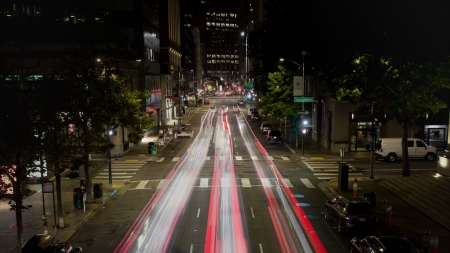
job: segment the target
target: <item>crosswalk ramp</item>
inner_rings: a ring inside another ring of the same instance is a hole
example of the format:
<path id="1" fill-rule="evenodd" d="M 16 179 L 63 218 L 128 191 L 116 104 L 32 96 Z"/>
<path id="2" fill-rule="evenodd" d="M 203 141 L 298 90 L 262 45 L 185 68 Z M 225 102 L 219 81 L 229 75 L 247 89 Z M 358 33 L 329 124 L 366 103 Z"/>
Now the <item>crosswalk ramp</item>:
<path id="1" fill-rule="evenodd" d="M 333 161 L 315 160 L 317 161 L 303 161 L 303 162 L 319 180 L 329 180 L 333 178 L 337 178 L 339 173 L 339 162 Z M 357 170 L 354 166 L 348 164 L 349 168 L 349 177 L 363 177 L 363 174 Z"/>
<path id="2" fill-rule="evenodd" d="M 141 162 L 136 160 L 132 160 L 130 161 L 123 161 L 111 163 L 111 173 L 113 180 L 131 180 L 133 177 L 139 170 L 141 168 L 147 163 L 145 162 Z M 94 180 L 108 180 L 109 178 L 109 168 L 104 168 L 99 174 L 94 177 Z"/>
<path id="3" fill-rule="evenodd" d="M 234 160 L 238 161 L 259 160 L 273 160 L 284 161 L 299 160 L 297 159 L 292 159 L 292 157 L 286 156 L 267 156 L 259 155 L 255 156 L 243 155 L 244 156 L 236 155 L 238 156 L 234 156 Z M 168 161 L 175 162 L 179 161 L 180 157 L 160 157 L 154 162 L 159 162 Z M 214 156 L 206 156 L 205 159 L 207 161 L 213 161 L 217 158 Z M 218 156 L 217 159 L 220 160 L 226 160 L 229 158 L 226 156 Z"/>
<path id="4" fill-rule="evenodd" d="M 262 179 L 254 178 L 237 178 L 236 181 L 236 185 L 243 188 L 262 187 L 273 187 L 277 185 L 285 185 L 290 188 L 294 188 L 295 186 L 289 178 L 282 178 L 278 179 L 272 178 L 266 178 Z M 128 190 L 140 190 L 159 189 L 164 187 L 169 182 L 165 179 L 160 180 L 149 180 L 131 181 L 131 186 Z M 199 178 L 194 186 L 200 188 L 208 188 L 212 187 L 213 182 L 213 178 Z M 310 181 L 308 178 L 299 178 L 298 184 L 300 184 L 299 187 L 308 188 L 317 188 Z M 221 187 L 229 187 L 231 183 L 229 179 L 223 179 L 219 181 Z M 284 182 L 280 182 L 281 179 Z"/>

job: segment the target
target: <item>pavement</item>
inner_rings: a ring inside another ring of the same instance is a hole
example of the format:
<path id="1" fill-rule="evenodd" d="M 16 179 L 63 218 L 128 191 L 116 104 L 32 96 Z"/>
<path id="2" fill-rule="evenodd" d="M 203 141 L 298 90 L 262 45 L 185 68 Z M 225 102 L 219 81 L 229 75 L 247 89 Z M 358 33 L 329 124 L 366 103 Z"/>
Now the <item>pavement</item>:
<path id="1" fill-rule="evenodd" d="M 404 197 L 401 191 L 397 192 L 384 184 L 391 179 L 381 178 L 368 178 L 362 177 L 357 179 L 357 195 L 363 196 L 365 192 L 376 192 L 376 210 L 380 221 L 378 229 L 379 234 L 406 237 L 423 252 L 422 237 L 425 231 L 429 230 L 434 239 L 439 238 L 439 245 L 435 252 L 450 252 L 450 227 L 445 226 L 416 206 L 411 205 L 411 201 Z M 111 184 L 102 184 L 102 196 L 93 199 L 92 203 L 86 204 L 81 208 L 75 206 L 73 196 L 73 189 L 80 186 L 80 179 L 63 179 L 61 185 L 63 213 L 63 221 L 56 220 L 54 213 L 54 201 L 56 197 L 51 193 L 42 193 L 42 184 L 27 184 L 33 193 L 24 199 L 24 204 L 33 206 L 30 210 L 24 211 L 23 216 L 24 231 L 23 236 L 24 241 L 36 234 L 44 233 L 44 226 L 41 218 L 45 211 L 48 218 L 47 232 L 54 235 L 58 241 L 67 242 L 79 230 L 107 203 L 110 198 L 122 190 L 122 184 L 115 182 Z M 305 140 L 304 152 L 291 143 L 285 143 L 292 153 L 303 160 L 317 159 L 332 160 L 348 162 L 363 158 L 369 162 L 371 152 L 348 152 L 343 159 L 337 154 L 331 152 L 312 140 Z M 15 228 L 15 213 L 9 210 L 9 205 L 4 201 L 0 201 L 0 239 L 0 252 L 17 252 L 22 243 L 17 244 Z M 145 136 L 141 143 L 130 148 L 124 155 L 114 158 L 112 162 L 154 161 L 159 157 L 148 153 L 148 143 L 153 141 L 156 145 L 160 136 L 156 135 Z M 349 178 L 347 187 L 338 184 L 338 178 L 323 182 L 319 188 L 330 198 L 334 194 L 353 195 L 353 188 L 354 178 Z M 392 205 L 393 211 L 391 219 L 381 211 L 382 200 L 386 200 L 388 204 Z M 94 160 L 98 165 L 97 171 L 107 168 L 107 160 L 99 158 Z M 428 199 L 434 199 L 448 210 L 450 201 L 442 204 L 442 199 L 438 198 L 437 194 L 429 194 Z M 198 112 L 198 108 L 190 108 L 186 122 Z M 164 141 L 165 146 L 158 146 L 159 152 L 175 137 L 173 135 Z M 171 121 L 166 126 L 173 126 L 178 121 Z M 443 218 L 449 216 L 449 212 L 442 212 Z M 64 224 L 64 227 L 59 228 L 54 224 Z"/>

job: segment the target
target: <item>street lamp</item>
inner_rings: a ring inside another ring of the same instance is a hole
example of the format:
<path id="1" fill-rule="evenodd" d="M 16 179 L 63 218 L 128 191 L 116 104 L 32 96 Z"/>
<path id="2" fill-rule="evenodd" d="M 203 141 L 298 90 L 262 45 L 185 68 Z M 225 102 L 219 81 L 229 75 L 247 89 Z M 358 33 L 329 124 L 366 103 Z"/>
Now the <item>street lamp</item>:
<path id="1" fill-rule="evenodd" d="M 289 61 L 293 63 L 299 67 L 299 70 L 301 67 L 302 71 L 302 80 L 303 86 L 304 88 L 305 81 L 305 77 L 304 56 L 306 55 L 306 51 L 302 51 L 302 55 L 303 61 L 302 65 L 292 60 L 284 58 L 279 58 L 280 62 Z M 296 121 L 296 148 L 298 148 L 298 124 Z M 303 145 L 303 132 L 302 135 L 302 154 L 304 154 Z M 304 106 L 304 102 L 302 102 L 302 112 L 305 111 Z M 303 127 L 302 125 L 302 129 L 303 131 Z"/>

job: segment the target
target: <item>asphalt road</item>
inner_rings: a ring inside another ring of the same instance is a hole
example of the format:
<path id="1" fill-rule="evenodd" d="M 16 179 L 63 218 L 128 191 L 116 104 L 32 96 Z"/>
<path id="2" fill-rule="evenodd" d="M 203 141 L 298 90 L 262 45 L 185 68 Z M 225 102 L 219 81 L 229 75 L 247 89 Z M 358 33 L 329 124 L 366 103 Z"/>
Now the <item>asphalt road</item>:
<path id="1" fill-rule="evenodd" d="M 121 243 L 130 228 L 157 191 L 159 183 L 169 175 L 177 162 L 188 150 L 194 139 L 180 138 L 172 140 L 160 155 L 163 161 L 146 163 L 135 175 L 130 183 L 124 186 L 71 240 L 72 244 L 81 246 L 87 252 L 113 252 L 117 245 Z M 249 186 L 239 185 L 244 225 L 244 236 L 250 252 L 283 252 L 279 243 L 280 232 L 274 228 L 269 206 L 270 199 L 265 190 L 255 166 L 259 163 L 262 168 L 268 165 L 259 157 L 257 164 L 251 156 L 260 156 L 257 149 L 246 144 L 246 138 L 252 138 L 249 133 L 241 133 L 246 112 L 241 113 L 232 111 L 238 97 L 229 98 L 209 98 L 211 106 L 219 107 L 224 104 L 229 106 L 228 120 L 231 127 L 232 152 L 236 178 L 248 180 Z M 338 234 L 333 224 L 324 220 L 322 214 L 325 200 L 331 196 L 325 185 L 327 175 L 312 172 L 309 165 L 293 154 L 284 145 L 266 143 L 264 134 L 259 133 L 259 122 L 248 122 L 255 135 L 267 152 L 278 171 L 289 187 L 321 242 L 329 252 L 346 252 L 350 240 L 355 234 Z M 167 246 L 168 252 L 204 252 L 208 230 L 208 215 L 210 208 L 211 187 L 203 187 L 196 184 L 170 238 L 170 242 Z M 374 165 L 374 171 L 389 176 L 399 175 L 400 162 L 388 163 L 376 161 Z M 212 159 L 206 160 L 198 176 L 200 180 L 213 178 L 215 163 Z M 370 167 L 366 160 L 355 160 L 352 164 L 355 174 L 366 176 Z M 433 162 L 415 161 L 410 163 L 413 173 L 417 170 L 425 171 L 434 167 Z M 199 133 L 201 119 L 201 113 L 190 121 L 195 133 Z M 213 142 L 200 148 L 207 149 L 207 157 L 214 157 L 217 148 Z M 294 239 L 294 243 L 302 253 L 300 239 Z M 141 188 L 136 186 L 146 180 L 146 188 Z M 289 220 L 284 209 L 280 218 Z M 337 161 L 323 161 L 332 165 Z"/>

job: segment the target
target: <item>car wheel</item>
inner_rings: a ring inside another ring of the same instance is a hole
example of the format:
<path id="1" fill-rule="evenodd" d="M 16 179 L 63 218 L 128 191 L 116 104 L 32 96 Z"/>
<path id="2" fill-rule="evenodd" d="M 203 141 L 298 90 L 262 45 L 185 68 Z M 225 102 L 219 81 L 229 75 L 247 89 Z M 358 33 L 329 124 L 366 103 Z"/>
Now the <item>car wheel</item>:
<path id="1" fill-rule="evenodd" d="M 430 161 L 434 161 L 435 159 L 435 155 L 432 153 L 427 153 L 427 155 L 425 157 L 426 160 Z"/>
<path id="2" fill-rule="evenodd" d="M 327 208 L 325 208 L 324 214 L 324 218 L 326 221 L 330 221 L 331 219 L 330 215 Z"/>
<path id="3" fill-rule="evenodd" d="M 343 233 L 344 231 L 343 225 L 342 224 L 342 220 L 339 220 L 337 225 L 337 229 L 338 233 Z"/>
<path id="4" fill-rule="evenodd" d="M 397 158 L 395 154 L 390 154 L 387 156 L 387 160 L 391 162 L 397 161 L 396 160 Z"/>

